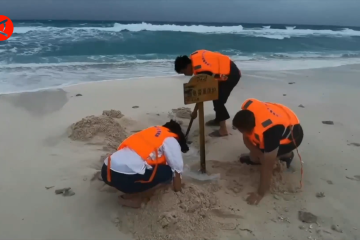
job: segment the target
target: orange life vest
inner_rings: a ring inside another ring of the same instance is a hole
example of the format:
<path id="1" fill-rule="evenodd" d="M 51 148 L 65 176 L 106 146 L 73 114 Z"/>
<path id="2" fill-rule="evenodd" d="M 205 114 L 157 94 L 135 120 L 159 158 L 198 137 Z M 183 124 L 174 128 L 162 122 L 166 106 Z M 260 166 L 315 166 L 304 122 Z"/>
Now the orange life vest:
<path id="1" fill-rule="evenodd" d="M 171 132 L 166 128 L 162 126 L 154 126 L 143 130 L 130 136 L 122 142 L 119 146 L 117 150 L 120 150 L 127 147 L 135 152 L 147 163 L 152 166 L 155 166 L 153 173 L 148 181 L 141 181 L 139 182 L 147 183 L 152 181 L 154 177 L 157 170 L 157 166 L 160 164 L 167 165 L 166 159 L 164 154 L 159 154 L 159 149 L 163 144 L 164 140 L 169 137 L 177 137 L 177 135 Z M 111 182 L 111 156 L 108 157 L 107 174 L 107 178 L 108 182 Z"/>
<path id="2" fill-rule="evenodd" d="M 254 113 L 255 117 L 255 127 L 252 133 L 247 135 L 247 136 L 253 144 L 261 149 L 264 149 L 264 144 L 263 133 L 268 129 L 276 125 L 284 125 L 285 129 L 282 140 L 281 139 L 280 144 L 287 144 L 292 142 L 292 129 L 294 125 L 300 123 L 297 117 L 294 112 L 285 106 L 276 103 L 262 102 L 256 99 L 247 99 L 242 105 L 241 109 L 250 111 Z"/>
<path id="3" fill-rule="evenodd" d="M 208 71 L 213 73 L 213 77 L 217 80 L 221 81 L 225 81 L 227 80 L 230 73 L 230 69 L 231 59 L 227 56 L 220 53 L 208 51 L 206 50 L 198 50 L 191 54 L 190 58 L 192 62 L 193 71 L 194 75 L 198 74 L 200 72 Z"/>

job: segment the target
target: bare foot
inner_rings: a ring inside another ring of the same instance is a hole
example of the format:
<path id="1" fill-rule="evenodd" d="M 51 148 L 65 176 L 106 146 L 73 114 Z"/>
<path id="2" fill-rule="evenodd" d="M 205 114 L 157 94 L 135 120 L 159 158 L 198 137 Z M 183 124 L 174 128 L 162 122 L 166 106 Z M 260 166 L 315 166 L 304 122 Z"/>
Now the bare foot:
<path id="1" fill-rule="evenodd" d="M 227 130 L 225 130 L 219 129 L 219 132 L 221 136 L 228 136 L 229 135 Z"/>
<path id="2" fill-rule="evenodd" d="M 141 207 L 141 203 L 142 203 L 141 199 L 125 199 L 121 196 L 120 195 L 118 199 L 120 204 L 127 207 L 135 208 L 139 208 Z"/>

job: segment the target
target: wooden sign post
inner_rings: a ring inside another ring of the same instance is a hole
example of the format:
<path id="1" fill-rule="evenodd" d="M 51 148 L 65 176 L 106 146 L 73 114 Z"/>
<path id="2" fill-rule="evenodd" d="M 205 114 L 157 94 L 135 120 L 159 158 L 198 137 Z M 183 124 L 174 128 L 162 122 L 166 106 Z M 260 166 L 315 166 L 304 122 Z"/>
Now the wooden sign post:
<path id="1" fill-rule="evenodd" d="M 204 111 L 204 102 L 207 101 L 218 100 L 218 81 L 213 78 L 212 76 L 204 74 L 200 74 L 192 77 L 188 83 L 185 83 L 183 88 L 184 94 L 184 101 L 185 105 L 196 103 L 197 105 L 199 121 L 200 158 L 200 163 L 201 169 L 200 169 L 202 173 L 206 173 L 205 148 L 205 134 Z"/>

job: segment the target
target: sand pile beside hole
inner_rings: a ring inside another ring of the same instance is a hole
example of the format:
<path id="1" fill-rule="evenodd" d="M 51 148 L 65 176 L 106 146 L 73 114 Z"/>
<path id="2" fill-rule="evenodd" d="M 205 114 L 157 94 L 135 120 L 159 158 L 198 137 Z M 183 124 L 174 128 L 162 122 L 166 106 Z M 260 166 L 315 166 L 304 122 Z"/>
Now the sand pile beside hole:
<path id="1" fill-rule="evenodd" d="M 106 115 L 97 116 L 91 115 L 93 116 L 88 116 L 77 122 L 71 125 L 70 129 L 71 131 L 69 138 L 73 140 L 82 141 L 87 141 L 98 144 L 103 145 L 105 150 L 116 150 L 119 144 L 125 139 L 126 139 L 127 135 L 123 127 L 114 119 Z"/>
<path id="2" fill-rule="evenodd" d="M 172 112 L 177 116 L 175 117 L 186 119 L 191 119 L 191 114 L 192 112 L 190 108 L 184 107 L 180 107 L 182 108 L 172 109 Z"/>
<path id="3" fill-rule="evenodd" d="M 113 118 L 122 118 L 124 116 L 121 112 L 121 111 L 110 109 L 112 110 L 104 110 L 102 114 L 102 115 L 107 116 Z"/>
<path id="4" fill-rule="evenodd" d="M 207 188 L 188 183 L 183 189 L 181 193 L 176 193 L 171 189 L 164 190 L 155 194 L 143 209 L 123 209 L 119 215 L 118 219 L 120 231 L 133 234 L 134 238 L 138 240 L 196 240 L 203 239 L 212 240 L 218 239 L 216 235 L 219 233 L 218 223 L 213 220 L 210 214 L 210 210 L 216 208 L 218 201 L 215 195 Z"/>

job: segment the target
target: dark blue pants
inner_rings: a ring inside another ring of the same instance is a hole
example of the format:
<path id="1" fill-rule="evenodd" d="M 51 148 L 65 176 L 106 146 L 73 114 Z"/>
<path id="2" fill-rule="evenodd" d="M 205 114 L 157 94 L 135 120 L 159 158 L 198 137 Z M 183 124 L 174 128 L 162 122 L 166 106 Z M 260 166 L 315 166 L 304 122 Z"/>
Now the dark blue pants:
<path id="1" fill-rule="evenodd" d="M 129 175 L 116 172 L 111 170 L 111 180 L 110 184 L 107 180 L 107 167 L 104 163 L 101 170 L 101 175 L 104 182 L 108 185 L 115 188 L 124 193 L 130 194 L 143 192 L 152 188 L 162 183 L 169 183 L 173 177 L 173 173 L 171 169 L 168 165 L 158 165 L 157 171 L 152 182 L 146 183 L 140 183 L 136 181 L 148 181 L 153 173 L 155 167 L 150 170 L 146 169 L 144 175 L 139 174 Z"/>

